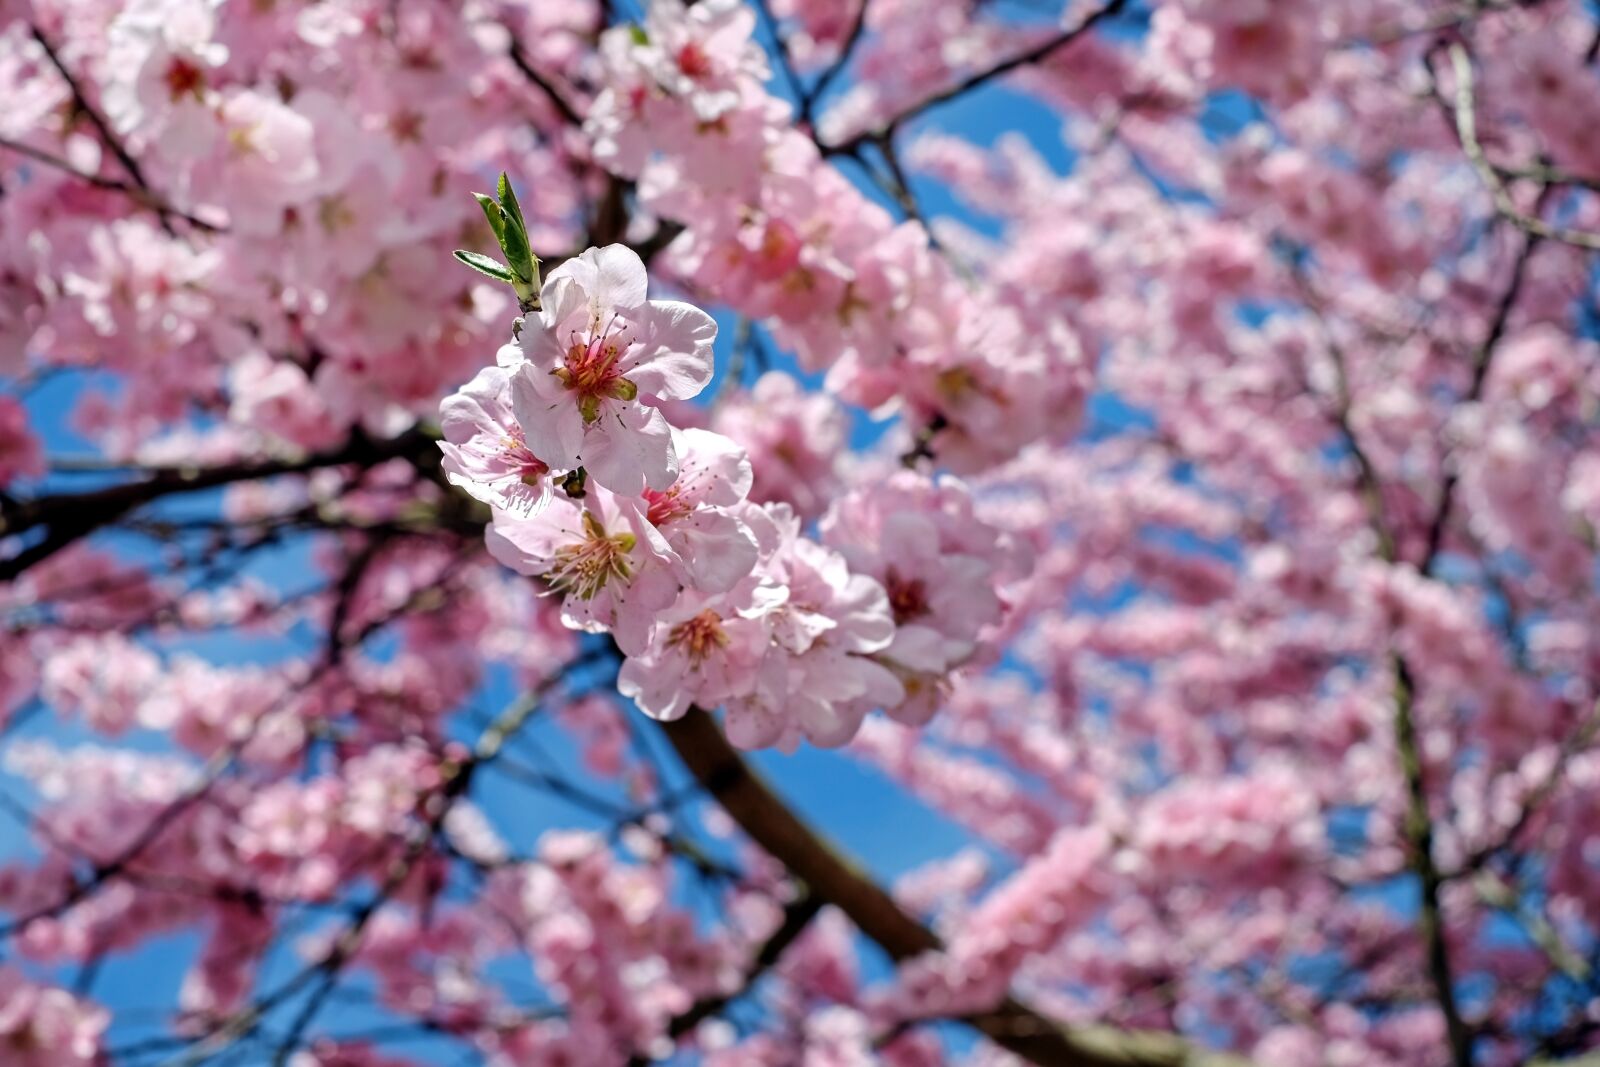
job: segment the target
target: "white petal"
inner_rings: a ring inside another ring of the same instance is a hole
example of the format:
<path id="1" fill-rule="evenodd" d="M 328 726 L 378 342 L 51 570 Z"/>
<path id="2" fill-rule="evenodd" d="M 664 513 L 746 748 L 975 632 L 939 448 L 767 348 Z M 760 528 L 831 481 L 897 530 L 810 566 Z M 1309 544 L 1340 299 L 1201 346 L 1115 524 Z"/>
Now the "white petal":
<path id="1" fill-rule="evenodd" d="M 581 461 L 597 483 L 621 495 L 636 496 L 647 486 L 663 491 L 671 487 L 677 476 L 677 461 L 668 424 L 657 409 L 635 407 L 605 411 L 598 422 L 589 427 L 582 446 Z"/>
<path id="2" fill-rule="evenodd" d="M 641 344 L 623 371 L 643 393 L 665 399 L 688 399 L 698 395 L 711 380 L 714 367 L 712 346 L 717 332 L 715 320 L 705 312 L 689 304 L 672 301 L 653 301 L 644 319 Z"/>
<path id="3" fill-rule="evenodd" d="M 590 248 L 581 257 L 593 263 L 597 283 L 590 291 L 591 300 L 608 309 L 626 310 L 643 306 L 646 301 L 648 282 L 645 265 L 637 253 L 625 245 L 613 244 L 598 249 Z"/>
<path id="4" fill-rule="evenodd" d="M 517 374 L 512 381 L 512 407 L 525 438 L 528 449 L 548 465 L 557 468 L 577 467 L 584 440 L 584 424 L 578 406 L 571 398 L 563 396 L 553 401 L 542 395 L 536 387 L 534 379 L 540 372 L 530 367 Z"/>

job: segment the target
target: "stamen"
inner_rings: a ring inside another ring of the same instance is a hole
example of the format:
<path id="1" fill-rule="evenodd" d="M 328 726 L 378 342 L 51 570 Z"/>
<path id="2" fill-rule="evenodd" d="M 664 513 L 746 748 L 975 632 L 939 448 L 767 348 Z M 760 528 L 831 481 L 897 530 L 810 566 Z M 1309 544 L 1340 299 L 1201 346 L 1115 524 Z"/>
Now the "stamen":
<path id="1" fill-rule="evenodd" d="M 706 609 L 691 619 L 674 627 L 669 634 L 667 644 L 671 647 L 682 647 L 692 663 L 698 665 L 715 651 L 728 646 L 729 639 L 721 626 L 722 619 L 714 610 Z"/>
<path id="2" fill-rule="evenodd" d="M 599 520 L 590 512 L 584 512 L 583 519 L 585 540 L 556 549 L 552 566 L 543 576 L 554 591 L 583 600 L 593 599 L 613 578 L 625 582 L 631 580 L 632 570 L 628 555 L 636 544 L 636 537 L 630 533 L 608 535 Z"/>

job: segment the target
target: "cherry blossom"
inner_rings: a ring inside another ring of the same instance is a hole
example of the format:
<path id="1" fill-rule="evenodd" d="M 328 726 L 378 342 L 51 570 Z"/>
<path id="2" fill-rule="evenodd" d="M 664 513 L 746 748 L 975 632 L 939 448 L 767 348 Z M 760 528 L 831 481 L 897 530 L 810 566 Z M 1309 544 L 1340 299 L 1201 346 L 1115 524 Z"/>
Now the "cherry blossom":
<path id="1" fill-rule="evenodd" d="M 8 1059 L 20 1067 L 44 1067 L 56 1065 L 91 1065 L 100 1059 L 102 1035 L 109 1021 L 109 1014 L 103 1009 L 86 1004 L 65 990 L 32 983 L 10 966 L 0 970 L 0 1048 L 6 1048 Z"/>
<path id="2" fill-rule="evenodd" d="M 0 396 L 0 489 L 17 479 L 40 477 L 44 472 L 44 456 L 38 440 L 30 430 L 26 410 L 15 398 Z"/>
<path id="3" fill-rule="evenodd" d="M 585 467 L 599 485 L 633 496 L 648 486 L 661 492 L 670 489 L 678 471 L 678 459 L 665 418 L 644 400 L 682 400 L 696 396 L 711 378 L 711 348 L 716 323 L 700 309 L 676 301 L 648 300 L 645 266 L 633 250 L 617 245 L 588 250 L 550 273 L 541 292 L 541 317 L 525 333 L 526 342 L 500 350 L 499 363 L 511 370 L 512 404 L 529 448 L 557 468 Z"/>
<path id="4" fill-rule="evenodd" d="M 573 627 L 590 630 L 611 629 L 625 650 L 638 647 L 654 613 L 671 606 L 681 588 L 670 567 L 675 555 L 637 502 L 614 496 L 598 486 L 590 489 L 582 502 L 558 500 L 534 516 L 500 513 L 489 530 L 489 550 L 497 559 L 517 572 L 542 579 L 553 594 L 563 598 L 564 618 Z"/>
<path id="5" fill-rule="evenodd" d="M 486 367 L 458 392 L 447 398 L 441 408 L 442 449 L 445 453 L 444 468 L 450 481 L 484 503 L 516 514 L 533 514 L 549 501 L 551 468 L 528 449 L 523 431 L 511 409 L 511 372 L 499 367 Z"/>

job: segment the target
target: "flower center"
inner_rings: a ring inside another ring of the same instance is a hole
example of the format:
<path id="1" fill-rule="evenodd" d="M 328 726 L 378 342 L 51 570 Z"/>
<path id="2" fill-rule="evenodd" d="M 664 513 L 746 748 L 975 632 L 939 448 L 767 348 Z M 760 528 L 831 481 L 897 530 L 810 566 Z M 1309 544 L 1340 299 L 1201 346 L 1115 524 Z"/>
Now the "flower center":
<path id="1" fill-rule="evenodd" d="M 798 264 L 802 245 L 798 234 L 792 226 L 782 220 L 772 219 L 767 222 L 761 235 L 755 272 L 763 280 L 772 281 L 788 275 Z"/>
<path id="2" fill-rule="evenodd" d="M 532 454 L 526 445 L 524 436 L 520 427 L 507 428 L 506 435 L 501 438 L 502 456 L 505 462 L 524 484 L 535 487 L 550 471 L 549 466 Z"/>
<path id="3" fill-rule="evenodd" d="M 729 640 L 721 625 L 722 619 L 714 610 L 706 609 L 699 614 L 673 628 L 669 634 L 667 644 L 672 647 L 681 647 L 692 663 L 698 665 L 715 651 L 727 646 Z"/>
<path id="4" fill-rule="evenodd" d="M 170 100 L 177 101 L 182 97 L 188 95 L 199 99 L 205 84 L 204 73 L 200 67 L 180 57 L 173 57 L 162 77 L 169 91 Z"/>
<path id="5" fill-rule="evenodd" d="M 885 585 L 892 614 L 897 625 L 902 625 L 928 615 L 931 611 L 925 582 L 920 579 L 905 579 L 893 568 L 889 568 L 885 580 Z"/>
<path id="6" fill-rule="evenodd" d="M 599 418 L 600 402 L 606 398 L 633 400 L 637 395 L 637 387 L 620 373 L 617 363 L 629 345 L 623 338 L 613 335 L 614 320 L 602 334 L 585 342 L 574 333 L 563 360 L 563 365 L 552 372 L 570 390 L 578 394 L 580 409 L 586 422 L 594 422 Z"/>
<path id="7" fill-rule="evenodd" d="M 696 42 L 691 41 L 683 45 L 678 51 L 675 58 L 680 71 L 689 78 L 698 80 L 711 74 L 713 69 L 710 58 L 702 47 Z"/>
<path id="8" fill-rule="evenodd" d="M 337 194 L 321 200 L 318 206 L 318 217 L 322 228 L 330 234 L 348 228 L 357 222 L 357 215 L 342 195 Z"/>
<path id="9" fill-rule="evenodd" d="M 563 546 L 555 550 L 552 568 L 543 576 L 554 591 L 583 600 L 593 599 L 613 577 L 626 582 L 631 578 L 631 565 L 627 556 L 636 544 L 636 538 L 630 533 L 608 535 L 599 520 L 587 511 L 583 516 L 584 540 Z"/>
<path id="10" fill-rule="evenodd" d="M 647 504 L 647 517 L 651 524 L 659 528 L 675 520 L 688 515 L 693 509 L 691 505 L 681 498 L 678 486 L 674 486 L 663 492 L 646 488 L 642 494 Z"/>

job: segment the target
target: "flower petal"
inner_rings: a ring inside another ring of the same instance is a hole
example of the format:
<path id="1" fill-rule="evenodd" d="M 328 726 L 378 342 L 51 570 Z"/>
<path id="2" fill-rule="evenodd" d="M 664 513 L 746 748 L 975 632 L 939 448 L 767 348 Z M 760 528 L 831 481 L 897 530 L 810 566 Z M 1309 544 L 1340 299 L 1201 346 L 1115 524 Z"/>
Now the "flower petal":
<path id="1" fill-rule="evenodd" d="M 541 372 L 531 367 L 526 367 L 511 380 L 512 408 L 522 429 L 529 450 L 552 468 L 569 468 L 577 466 L 584 441 L 584 426 L 582 416 L 576 404 L 566 397 L 559 397 L 553 401 L 538 391 L 535 379 Z"/>
<path id="2" fill-rule="evenodd" d="M 711 380 L 714 367 L 712 347 L 717 331 L 715 320 L 702 310 L 685 303 L 673 301 L 653 301 L 642 323 L 643 331 L 640 344 L 623 369 L 628 378 L 637 385 L 642 393 L 664 399 L 688 399 L 698 395 Z"/>
<path id="3" fill-rule="evenodd" d="M 595 482 L 619 494 L 632 497 L 641 494 L 646 486 L 664 491 L 676 481 L 678 466 L 669 426 L 659 410 L 635 406 L 618 410 L 615 405 L 608 405 L 611 409 L 589 428 L 582 445 L 581 461 Z"/>

